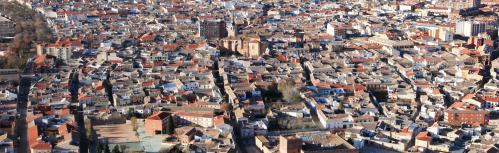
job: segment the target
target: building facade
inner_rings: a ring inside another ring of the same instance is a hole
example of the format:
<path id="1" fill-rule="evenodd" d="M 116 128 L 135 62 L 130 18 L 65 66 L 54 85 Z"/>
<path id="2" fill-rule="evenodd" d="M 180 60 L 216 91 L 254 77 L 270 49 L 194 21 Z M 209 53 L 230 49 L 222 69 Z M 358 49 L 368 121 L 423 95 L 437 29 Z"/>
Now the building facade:
<path id="1" fill-rule="evenodd" d="M 176 120 L 176 124 L 181 125 L 186 125 L 195 124 L 204 127 L 213 127 L 213 120 L 214 116 L 212 112 L 193 112 L 181 111 L 177 111 L 176 113 L 175 111 Z"/>
<path id="2" fill-rule="evenodd" d="M 486 28 L 486 24 L 481 22 L 475 21 L 458 21 L 456 24 L 456 30 L 455 34 L 458 35 L 460 35 L 466 37 L 476 36 L 480 33 L 485 32 Z"/>
<path id="3" fill-rule="evenodd" d="M 453 10 L 459 10 L 472 8 L 480 6 L 481 0 L 445 0 L 443 1 L 439 1 L 436 5 L 436 6 L 441 7 L 451 8 Z"/>
<path id="4" fill-rule="evenodd" d="M 489 120 L 489 117 L 487 112 L 486 111 L 468 110 L 447 110 L 445 113 L 444 117 L 444 121 L 450 125 L 459 126 L 463 124 L 473 125 L 476 126 L 483 125 L 487 125 Z"/>
<path id="5" fill-rule="evenodd" d="M 280 136 L 279 139 L 279 152 L 282 153 L 299 153 L 301 152 L 302 144 L 302 140 L 299 138 L 293 135 L 288 135 L 290 136 Z"/>
<path id="6" fill-rule="evenodd" d="M 226 26 L 225 22 L 220 20 L 206 20 L 204 21 L 200 21 L 198 25 L 198 28 L 199 36 L 209 40 L 213 39 L 217 39 L 225 37 L 227 34 L 226 29 L 225 25 Z"/>
<path id="7" fill-rule="evenodd" d="M 9 19 L 5 17 L 1 16 L 0 17 L 0 38 L 5 39 L 3 38 L 10 37 L 14 37 L 15 35 L 15 23 Z"/>
<path id="8" fill-rule="evenodd" d="M 163 130 L 166 125 L 167 119 L 169 115 L 168 113 L 164 112 L 158 112 L 145 119 L 144 123 L 145 125 L 145 130 L 146 134 L 153 135 L 157 134 L 161 134 Z"/>

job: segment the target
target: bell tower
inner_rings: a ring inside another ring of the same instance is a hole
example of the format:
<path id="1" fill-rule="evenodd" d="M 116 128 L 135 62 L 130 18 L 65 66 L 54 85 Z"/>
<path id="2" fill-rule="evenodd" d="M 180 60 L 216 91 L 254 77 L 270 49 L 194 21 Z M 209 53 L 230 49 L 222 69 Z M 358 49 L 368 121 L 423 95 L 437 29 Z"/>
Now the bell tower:
<path id="1" fill-rule="evenodd" d="M 231 15 L 230 19 L 232 20 L 226 24 L 227 37 L 236 37 L 238 32 L 238 28 L 236 24 L 233 16 Z"/>

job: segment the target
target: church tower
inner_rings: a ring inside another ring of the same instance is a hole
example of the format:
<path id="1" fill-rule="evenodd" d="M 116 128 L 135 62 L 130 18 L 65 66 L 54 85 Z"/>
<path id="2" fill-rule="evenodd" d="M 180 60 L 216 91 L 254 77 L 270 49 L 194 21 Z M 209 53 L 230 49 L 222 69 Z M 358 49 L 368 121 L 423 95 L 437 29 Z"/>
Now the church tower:
<path id="1" fill-rule="evenodd" d="M 231 21 L 226 24 L 227 37 L 237 37 L 238 29 L 237 25 L 236 24 L 233 16 L 231 16 Z"/>

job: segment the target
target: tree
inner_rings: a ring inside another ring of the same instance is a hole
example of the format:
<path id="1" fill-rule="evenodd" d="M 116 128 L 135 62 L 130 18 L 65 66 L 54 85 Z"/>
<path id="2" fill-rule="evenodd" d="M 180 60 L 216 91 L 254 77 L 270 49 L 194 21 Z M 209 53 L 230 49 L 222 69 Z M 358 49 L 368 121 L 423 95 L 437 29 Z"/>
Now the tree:
<path id="1" fill-rule="evenodd" d="M 92 124 L 90 120 L 84 120 L 84 124 L 85 126 L 86 132 L 88 139 L 88 140 L 90 144 L 94 144 L 96 142 L 93 140 L 97 140 L 95 136 L 95 132 L 92 126 Z"/>
<path id="2" fill-rule="evenodd" d="M 109 145 L 106 141 L 106 144 L 104 144 L 104 153 L 111 153 L 109 146 Z"/>
<path id="3" fill-rule="evenodd" d="M 112 90 L 113 86 L 110 81 L 110 70 L 107 71 L 106 79 L 103 81 L 103 85 L 105 89 L 106 94 L 107 92 L 108 99 L 112 106 L 114 106 L 115 105 L 113 96 L 113 92 Z"/>
<path id="4" fill-rule="evenodd" d="M 34 10 L 25 6 L 14 2 L 0 1 L 0 9 L 2 10 L 2 14 L 10 17 L 13 22 L 15 22 L 15 26 L 14 30 L 16 34 L 11 44 L 11 49 L 7 56 L 6 64 L 1 64 L 0 67 L 7 68 L 16 68 L 23 69 L 26 65 L 27 60 L 31 54 L 27 54 L 33 46 L 33 42 L 37 41 L 43 43 L 50 43 L 49 37 L 51 36 L 51 30 L 48 26 L 45 19 L 42 15 L 38 15 Z"/>
<path id="5" fill-rule="evenodd" d="M 294 80 L 291 78 L 290 78 L 283 80 L 279 81 L 278 85 L 278 89 L 280 93 L 281 92 L 283 100 L 284 100 L 291 103 L 298 102 L 299 102 L 302 100 L 300 96 L 300 94 L 297 88 L 296 89 L 296 84 Z"/>
<path id="6" fill-rule="evenodd" d="M 231 111 L 233 108 L 232 104 L 228 103 L 222 103 L 220 107 L 221 110 L 227 112 L 227 111 Z"/>
<path id="7" fill-rule="evenodd" d="M 119 145 L 121 150 L 121 152 L 125 153 L 127 148 L 129 148 L 125 145 Z"/>
<path id="8" fill-rule="evenodd" d="M 118 145 L 115 145 L 113 148 L 112 153 L 121 153 L 120 149 Z"/>
<path id="9" fill-rule="evenodd" d="M 102 152 L 106 149 L 105 148 L 103 143 L 98 143 L 96 150 L 97 153 L 104 153 Z"/>
<path id="10" fill-rule="evenodd" d="M 161 148 L 159 151 L 159 153 L 182 153 L 182 150 L 178 147 L 180 146 L 176 145 L 171 148 Z"/>
<path id="11" fill-rule="evenodd" d="M 129 108 L 126 115 L 127 119 L 132 119 L 130 118 L 135 117 L 134 110 L 133 108 Z"/>
<path id="12" fill-rule="evenodd" d="M 269 122 L 268 128 L 270 128 L 267 130 L 278 130 L 279 128 L 279 126 L 278 121 L 280 121 L 276 119 L 273 119 L 269 120 Z"/>
<path id="13" fill-rule="evenodd" d="M 130 118 L 130 121 L 134 131 L 137 131 L 137 118 L 134 116 Z"/>
<path id="14" fill-rule="evenodd" d="M 167 134 L 174 134 L 174 130 L 175 128 L 173 116 L 169 115 L 171 116 L 168 116 L 166 125 L 165 132 Z"/>
<path id="15" fill-rule="evenodd" d="M 167 148 L 162 148 L 157 152 L 162 153 L 169 153 L 169 149 Z"/>
<path id="16" fill-rule="evenodd" d="M 170 153 L 182 153 L 182 150 L 178 147 L 180 146 L 176 146 L 172 148 L 169 152 Z"/>
<path id="17" fill-rule="evenodd" d="M 340 101 L 339 104 L 338 109 L 343 111 L 344 109 L 344 103 L 345 105 L 344 101 Z"/>

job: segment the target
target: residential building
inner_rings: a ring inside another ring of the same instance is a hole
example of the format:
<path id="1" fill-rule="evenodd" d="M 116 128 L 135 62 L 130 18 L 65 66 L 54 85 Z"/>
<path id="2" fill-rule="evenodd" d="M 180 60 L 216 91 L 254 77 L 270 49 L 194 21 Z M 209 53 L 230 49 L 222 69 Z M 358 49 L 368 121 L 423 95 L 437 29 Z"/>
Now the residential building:
<path id="1" fill-rule="evenodd" d="M 158 112 L 150 116 L 144 120 L 145 132 L 150 135 L 158 134 L 162 134 L 166 127 L 167 121 L 169 114 L 165 112 Z"/>
<path id="2" fill-rule="evenodd" d="M 279 136 L 279 152 L 282 153 L 300 153 L 302 148 L 302 140 L 294 135 L 289 135 L 285 136 Z"/>
<path id="3" fill-rule="evenodd" d="M 460 35 L 466 37 L 476 36 L 480 33 L 484 32 L 486 29 L 486 24 L 479 21 L 458 21 L 456 24 L 456 30 L 455 34 L 458 35 Z"/>

